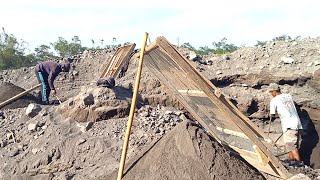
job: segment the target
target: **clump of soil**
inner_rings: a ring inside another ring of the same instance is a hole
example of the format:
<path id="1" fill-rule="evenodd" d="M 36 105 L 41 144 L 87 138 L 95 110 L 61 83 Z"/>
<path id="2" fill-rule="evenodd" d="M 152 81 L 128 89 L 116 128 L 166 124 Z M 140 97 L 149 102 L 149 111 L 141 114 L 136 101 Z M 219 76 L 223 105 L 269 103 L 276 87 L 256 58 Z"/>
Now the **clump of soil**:
<path id="1" fill-rule="evenodd" d="M 2 82 L 0 85 L 0 102 L 3 102 L 15 96 L 16 95 L 21 93 L 25 91 L 26 90 L 22 88 L 7 82 Z M 34 96 L 30 94 L 28 94 L 24 96 L 15 101 L 12 102 L 1 108 L 2 109 L 13 109 L 26 107 L 31 103 L 37 102 L 37 98 Z"/>
<path id="2" fill-rule="evenodd" d="M 123 179 L 138 180 L 151 179 L 155 180 L 166 179 L 183 179 L 187 180 L 198 179 L 235 179 L 264 179 L 264 177 L 256 170 L 241 160 L 234 157 L 215 140 L 209 137 L 205 132 L 205 131 L 193 123 L 185 121 L 181 123 L 168 134 L 165 136 L 139 158 L 135 162 L 131 162 L 132 165 L 128 167 Z M 115 179 L 116 173 L 114 173 L 107 179 Z"/>

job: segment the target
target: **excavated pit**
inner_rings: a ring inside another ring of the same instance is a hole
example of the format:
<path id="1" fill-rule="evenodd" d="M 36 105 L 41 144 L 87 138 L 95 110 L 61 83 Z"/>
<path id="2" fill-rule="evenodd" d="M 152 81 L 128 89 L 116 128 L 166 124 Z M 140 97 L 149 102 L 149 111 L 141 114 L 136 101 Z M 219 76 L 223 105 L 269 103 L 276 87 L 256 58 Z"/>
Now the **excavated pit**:
<path id="1" fill-rule="evenodd" d="M 262 72 L 258 74 L 246 74 L 242 75 L 240 74 L 218 77 L 220 78 L 214 78 L 210 80 L 214 85 L 220 88 L 229 90 L 233 87 L 240 89 L 243 87 L 244 92 L 246 91 L 251 94 L 257 94 L 257 96 L 262 96 L 259 94 L 266 93 L 268 84 L 276 82 L 281 86 L 285 88 L 283 93 L 288 93 L 293 94 L 294 98 L 298 100 L 295 102 L 309 113 L 312 120 L 316 121 L 320 121 L 320 88 L 319 81 L 317 73 L 313 75 L 309 74 L 304 76 L 299 76 L 297 75 L 289 77 L 285 77 L 275 76 L 266 72 Z M 256 107 L 261 103 L 265 103 L 259 99 L 254 100 L 244 108 L 243 113 L 249 116 L 260 110 Z M 238 93 L 230 90 L 229 94 L 232 101 L 237 105 L 240 103 L 235 99 L 231 96 L 242 96 L 236 94 Z M 306 92 L 303 94 L 300 92 Z M 240 102 L 241 105 L 241 99 Z"/>
<path id="2" fill-rule="evenodd" d="M 316 85 L 318 81 L 318 76 L 316 72 L 315 75 L 302 76 L 282 77 L 275 76 L 265 73 L 259 73 L 261 74 L 234 75 L 211 79 L 211 82 L 228 94 L 232 101 L 244 114 L 252 119 L 257 119 L 257 121 L 268 121 L 268 110 L 269 102 L 271 97 L 267 92 L 267 85 L 273 82 L 277 82 L 285 93 L 291 93 L 296 102 L 296 106 L 302 123 L 305 124 L 302 136 L 302 140 L 300 150 L 301 157 L 306 164 L 316 169 L 320 168 L 320 147 L 319 143 L 320 129 L 320 119 L 319 86 Z M 256 94 L 256 96 L 252 96 L 252 94 Z"/>

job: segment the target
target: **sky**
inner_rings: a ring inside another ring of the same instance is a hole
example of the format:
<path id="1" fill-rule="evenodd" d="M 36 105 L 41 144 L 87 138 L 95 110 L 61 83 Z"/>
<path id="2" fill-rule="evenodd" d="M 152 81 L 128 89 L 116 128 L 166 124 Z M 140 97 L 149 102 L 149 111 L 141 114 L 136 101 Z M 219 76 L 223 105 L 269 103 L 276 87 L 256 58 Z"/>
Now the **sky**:
<path id="1" fill-rule="evenodd" d="M 186 0 L 182 1 L 166 0 L 63 0 L 9 0 L 0 0 L 0 25 L 8 33 L 27 42 L 32 50 L 43 43 L 47 45 L 57 41 L 59 36 L 69 41 L 75 36 L 79 36 L 83 46 L 92 47 L 92 38 L 95 42 L 95 46 L 100 45 L 103 38 L 103 44 L 118 44 L 126 42 L 134 42 L 140 48 L 144 36 L 144 32 L 148 32 L 151 43 L 157 36 L 164 36 L 173 44 L 182 44 L 188 42 L 195 47 L 209 46 L 225 37 L 228 39 L 227 43 L 232 43 L 239 46 L 244 45 L 250 46 L 256 44 L 257 40 L 266 41 L 284 34 L 294 37 L 298 36 L 305 37 L 320 37 L 320 0 L 266 0 L 262 1 L 256 0 Z"/>

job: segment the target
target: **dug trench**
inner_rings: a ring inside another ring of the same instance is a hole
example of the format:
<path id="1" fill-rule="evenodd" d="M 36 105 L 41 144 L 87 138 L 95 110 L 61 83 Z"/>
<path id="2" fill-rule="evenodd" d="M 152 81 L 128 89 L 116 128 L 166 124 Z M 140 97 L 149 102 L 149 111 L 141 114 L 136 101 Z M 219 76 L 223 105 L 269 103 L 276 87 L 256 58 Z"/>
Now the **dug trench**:
<path id="1" fill-rule="evenodd" d="M 295 101 L 297 110 L 303 126 L 303 130 L 301 134 L 302 141 L 301 139 L 300 153 L 303 160 L 306 164 L 316 169 L 320 168 L 320 145 L 319 141 L 320 131 L 320 106 L 319 95 L 320 91 L 319 78 L 316 73 L 312 75 L 284 77 L 274 76 L 266 72 L 262 72 L 258 74 L 235 75 L 211 79 L 213 84 L 221 89 L 223 93 L 227 95 L 230 100 L 247 116 L 263 129 L 267 132 L 267 125 L 269 122 L 269 102 L 272 96 L 267 92 L 267 88 L 270 83 L 275 82 L 279 84 L 283 93 L 288 93 L 292 95 Z M 280 123 L 278 119 L 277 122 L 272 124 L 271 132 L 279 132 Z"/>

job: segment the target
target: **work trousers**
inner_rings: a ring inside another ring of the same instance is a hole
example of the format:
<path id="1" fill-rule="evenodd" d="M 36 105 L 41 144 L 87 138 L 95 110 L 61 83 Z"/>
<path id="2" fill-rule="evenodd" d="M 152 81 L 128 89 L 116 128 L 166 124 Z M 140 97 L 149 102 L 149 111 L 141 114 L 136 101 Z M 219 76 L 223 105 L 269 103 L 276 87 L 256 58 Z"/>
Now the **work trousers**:
<path id="1" fill-rule="evenodd" d="M 39 83 L 41 83 L 41 91 L 42 103 L 46 105 L 49 104 L 49 98 L 51 90 L 48 82 L 48 75 L 45 74 L 41 72 L 35 71 L 35 73 L 37 77 Z"/>

